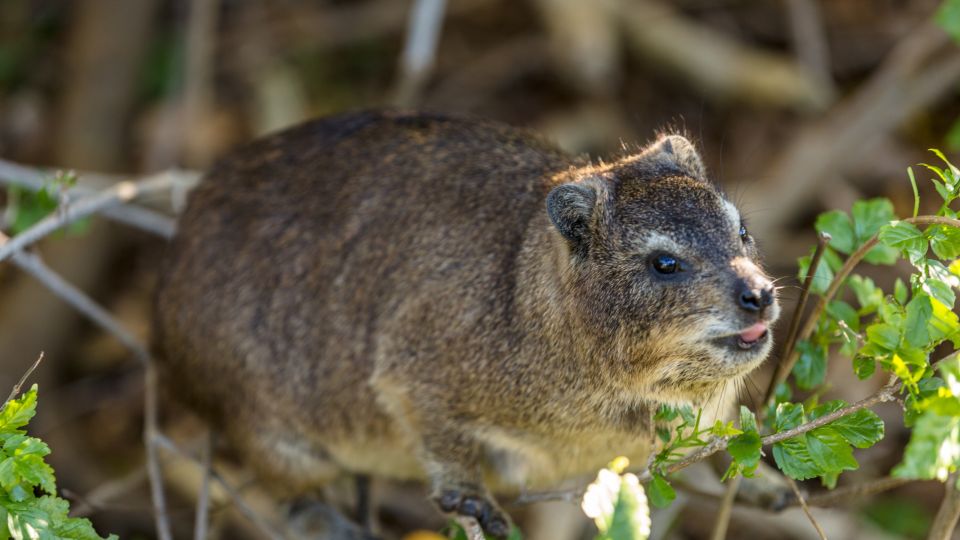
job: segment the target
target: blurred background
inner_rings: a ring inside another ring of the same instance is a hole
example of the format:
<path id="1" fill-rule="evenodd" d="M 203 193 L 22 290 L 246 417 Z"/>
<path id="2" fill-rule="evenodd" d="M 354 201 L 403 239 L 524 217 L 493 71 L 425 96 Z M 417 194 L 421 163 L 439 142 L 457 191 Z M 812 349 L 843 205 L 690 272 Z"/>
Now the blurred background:
<path id="1" fill-rule="evenodd" d="M 858 197 L 889 196 L 901 215 L 911 211 L 913 198 L 905 167 L 934 158 L 925 149 L 939 147 L 949 156 L 960 150 L 960 47 L 945 29 L 960 27 L 960 9 L 940 9 L 938 0 L 424 0 L 102 0 L 1 0 L 0 5 L 0 158 L 27 166 L 79 171 L 81 186 L 97 186 L 95 171 L 133 178 L 172 168 L 203 171 L 225 151 L 258 135 L 329 113 L 379 106 L 412 107 L 480 116 L 538 130 L 570 152 L 611 159 L 669 130 L 684 132 L 700 147 L 710 171 L 742 209 L 774 275 L 781 278 L 787 314 L 797 295 L 795 261 L 815 244 L 812 221 L 824 209 L 847 209 Z M 0 388 L 11 387 L 42 349 L 47 358 L 31 379 L 40 383 L 40 412 L 32 430 L 55 450 L 50 458 L 65 496 L 103 532 L 127 538 L 154 538 L 143 464 L 142 430 L 143 372 L 125 348 L 11 264 L 0 265 Z M 164 239 L 96 218 L 80 229 L 44 241 L 40 248 L 48 264 L 103 305 L 139 337 L 148 341 L 151 292 Z M 938 483 L 914 483 L 875 497 L 851 498 L 817 514 L 833 538 L 916 538 L 924 535 L 944 491 Z M 653 521 L 656 538 L 708 538 L 721 487 L 705 480 Z M 815 538 L 815 532 L 796 509 L 778 515 L 738 507 L 732 521 L 730 538 Z M 899 459 L 908 434 L 899 424 L 900 410 L 878 408 L 888 420 L 886 440 L 861 454 L 861 470 L 841 476 L 840 485 L 885 475 Z M 172 459 L 165 461 L 176 537 L 189 537 L 198 474 Z M 430 509 L 404 509 L 404 486 L 382 487 L 388 535 L 443 523 Z M 834 362 L 825 395 L 854 401 L 875 391 L 872 381 L 858 382 L 847 363 Z M 213 500 L 221 538 L 259 537 L 222 497 Z M 164 402 L 164 430 L 186 441 L 197 428 L 189 415 Z M 0 201 L 8 234 L 25 194 L 5 187 Z M 759 372 L 741 399 L 758 401 L 770 372 Z M 887 287 L 903 267 L 867 272 Z M 935 212 L 933 188 L 920 174 L 921 195 Z M 575 505 L 554 512 L 580 513 Z"/>

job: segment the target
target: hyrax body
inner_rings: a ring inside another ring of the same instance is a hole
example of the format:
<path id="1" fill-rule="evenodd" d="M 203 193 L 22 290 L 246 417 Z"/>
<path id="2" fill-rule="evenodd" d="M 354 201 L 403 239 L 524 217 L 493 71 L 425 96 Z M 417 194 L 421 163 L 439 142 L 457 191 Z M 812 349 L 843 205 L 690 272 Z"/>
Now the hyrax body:
<path id="1" fill-rule="evenodd" d="M 367 112 L 314 121 L 252 143 L 218 163 L 191 195 L 161 276 L 156 305 L 157 345 L 164 377 L 180 396 L 210 420 L 265 477 L 302 491 L 314 488 L 343 472 L 429 480 L 442 510 L 477 516 L 488 533 L 504 535 L 508 522 L 490 492 L 546 488 L 564 479 L 591 474 L 620 454 L 644 464 L 653 443 L 652 414 L 660 404 L 712 405 L 736 395 L 732 386 L 764 359 L 771 345 L 766 328 L 779 314 L 771 283 L 759 269 L 756 249 L 735 207 L 707 179 L 700 159 L 687 139 L 666 135 L 639 153 L 599 167 L 568 156 L 528 133 L 494 123 L 417 113 Z"/>

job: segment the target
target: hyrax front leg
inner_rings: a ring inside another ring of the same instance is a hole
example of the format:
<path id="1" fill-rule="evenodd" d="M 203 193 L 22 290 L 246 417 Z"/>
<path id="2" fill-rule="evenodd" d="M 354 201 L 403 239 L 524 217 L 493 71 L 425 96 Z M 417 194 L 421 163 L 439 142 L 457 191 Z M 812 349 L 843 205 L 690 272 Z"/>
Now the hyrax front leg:
<path id="1" fill-rule="evenodd" d="M 475 518 L 488 535 L 499 538 L 506 538 L 512 528 L 508 515 L 496 503 L 494 499 L 484 486 L 482 479 L 482 447 L 474 438 L 457 428 L 451 429 L 432 429 L 422 434 L 423 438 L 422 460 L 432 483 L 432 498 L 442 511 Z"/>

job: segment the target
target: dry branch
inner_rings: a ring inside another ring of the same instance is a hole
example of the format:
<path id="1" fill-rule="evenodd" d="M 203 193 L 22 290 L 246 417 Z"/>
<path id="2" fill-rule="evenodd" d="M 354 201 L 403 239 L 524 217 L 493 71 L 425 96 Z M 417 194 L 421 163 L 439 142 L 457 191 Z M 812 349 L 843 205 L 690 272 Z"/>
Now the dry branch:
<path id="1" fill-rule="evenodd" d="M 728 36 L 678 14 L 666 3 L 631 0 L 617 0 L 614 12 L 624 26 L 627 39 L 638 55 L 658 63 L 688 79 L 706 98 L 737 99 L 763 104 L 802 109 L 817 109 L 825 107 L 832 99 L 828 89 L 802 69 L 789 57 L 749 47 Z"/>
<path id="2" fill-rule="evenodd" d="M 785 477 L 787 482 L 794 494 L 803 511 L 817 532 L 821 540 L 828 540 L 822 528 L 813 515 L 795 481 L 791 478 Z"/>
<path id="3" fill-rule="evenodd" d="M 30 367 L 25 372 L 20 379 L 14 386 L 6 399 L 0 407 L 0 412 L 5 408 L 7 403 L 8 403 L 19 395 L 22 390 L 23 385 L 24 385 L 29 377 L 42 361 L 45 353 L 41 352 L 38 357 Z"/>
<path id="4" fill-rule="evenodd" d="M 174 219 L 154 209 L 131 204 L 124 204 L 104 208 L 99 213 L 112 220 L 167 238 L 172 237 L 175 227 Z M 24 166 L 0 159 L 0 185 L 15 186 L 36 192 L 47 186 L 53 176 L 51 172 Z M 152 193 L 154 199 L 162 194 L 166 204 L 159 205 L 177 212 L 177 201 L 198 182 L 200 174 L 192 171 L 172 170 L 143 178 L 144 181 L 155 178 L 170 177 L 170 192 Z M 124 177 L 99 173 L 84 172 L 79 175 L 78 184 L 66 192 L 67 196 L 84 198 L 128 180 Z M 153 200 L 144 200 L 145 204 Z M 148 195 L 144 193 L 140 197 Z"/>
<path id="5" fill-rule="evenodd" d="M 945 483 L 945 494 L 937 513 L 928 535 L 928 540 L 949 540 L 953 535 L 953 531 L 960 516 L 960 493 L 956 486 L 958 479 L 958 474 L 954 473 L 950 475 Z"/>

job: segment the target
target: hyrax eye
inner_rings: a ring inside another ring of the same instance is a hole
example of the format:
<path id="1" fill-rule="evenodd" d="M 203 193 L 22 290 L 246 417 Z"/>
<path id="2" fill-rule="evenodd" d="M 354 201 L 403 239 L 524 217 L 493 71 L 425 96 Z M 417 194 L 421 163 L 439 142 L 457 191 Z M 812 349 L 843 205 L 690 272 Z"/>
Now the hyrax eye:
<path id="1" fill-rule="evenodd" d="M 653 268 L 657 273 L 666 275 L 678 273 L 684 270 L 684 265 L 676 258 L 670 255 L 664 254 L 657 254 L 651 260 L 651 264 Z"/>
<path id="2" fill-rule="evenodd" d="M 739 229 L 739 235 L 741 239 L 741 240 L 746 241 L 748 238 L 748 232 L 745 226 L 741 224 L 740 228 Z"/>

